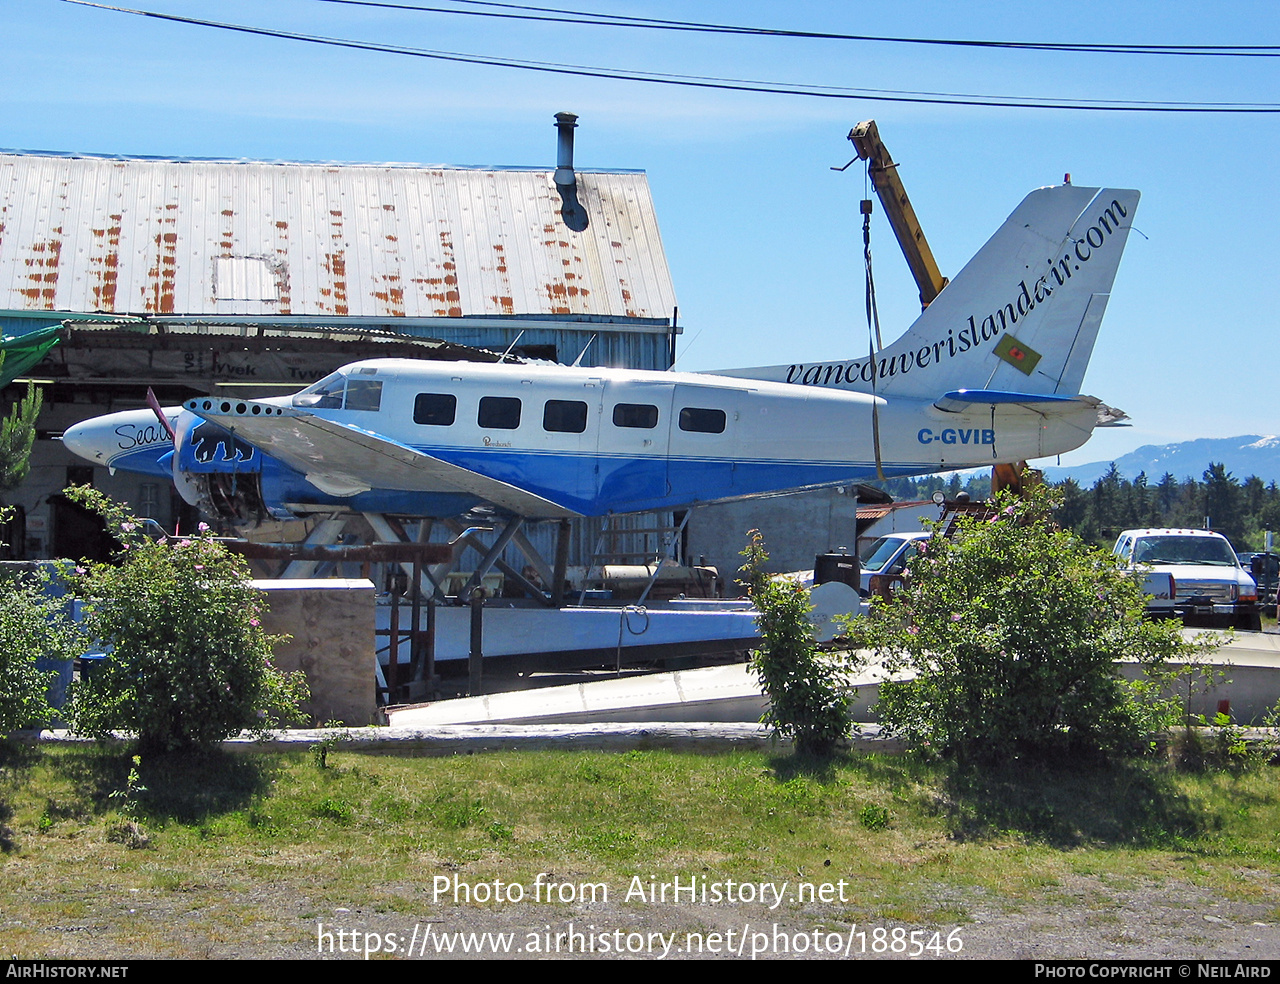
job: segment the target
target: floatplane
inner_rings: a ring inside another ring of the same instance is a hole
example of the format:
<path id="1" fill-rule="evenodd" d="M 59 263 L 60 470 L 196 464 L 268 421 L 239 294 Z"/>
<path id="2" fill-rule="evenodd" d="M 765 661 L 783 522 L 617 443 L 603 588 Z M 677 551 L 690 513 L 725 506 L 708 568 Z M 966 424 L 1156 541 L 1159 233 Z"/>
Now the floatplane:
<path id="1" fill-rule="evenodd" d="M 646 511 L 685 510 L 697 505 L 856 482 L 1018 462 L 1074 450 L 1098 427 L 1118 424 L 1125 414 L 1079 391 L 1139 201 L 1139 192 L 1065 185 L 1033 190 L 899 339 L 863 358 L 706 372 L 373 359 L 353 363 L 291 396 L 250 400 L 211 396 L 188 400 L 182 406 L 119 412 L 76 424 L 62 438 L 69 449 L 96 464 L 171 478 L 185 501 L 222 515 L 268 514 L 281 519 L 348 511 L 373 516 L 456 517 L 479 505 L 508 520 L 507 532 L 523 522 Z"/>
<path id="2" fill-rule="evenodd" d="M 171 477 L 186 501 L 217 511 L 219 476 L 235 476 L 238 495 L 257 496 L 268 513 L 283 518 L 338 509 L 420 516 L 455 516 L 481 503 L 530 520 L 666 509 L 853 482 L 878 476 L 903 476 L 1006 463 L 1063 453 L 1083 445 L 1095 427 L 1124 419 L 1118 411 L 1079 391 L 1138 202 L 1138 192 L 1062 185 L 1034 190 L 901 338 L 867 358 L 703 373 L 378 359 L 353 363 L 291 396 L 253 400 L 205 397 L 161 410 L 173 439 L 147 409 L 92 418 L 65 431 L 65 446 L 98 465 Z"/>

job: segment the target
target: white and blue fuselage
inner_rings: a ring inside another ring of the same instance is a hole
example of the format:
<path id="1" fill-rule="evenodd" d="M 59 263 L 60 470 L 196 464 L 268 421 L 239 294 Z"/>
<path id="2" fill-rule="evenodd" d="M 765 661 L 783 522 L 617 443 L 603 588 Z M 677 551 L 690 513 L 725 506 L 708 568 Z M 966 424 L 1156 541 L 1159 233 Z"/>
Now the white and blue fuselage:
<path id="1" fill-rule="evenodd" d="M 334 432 L 391 455 L 398 448 L 522 491 L 553 506 L 546 514 L 588 515 L 664 509 L 851 482 L 878 476 L 912 475 L 1020 460 L 1068 451 L 1086 441 L 1098 416 L 1094 405 L 1082 403 L 1049 417 L 1015 404 L 975 404 L 961 412 L 942 410 L 932 401 L 690 373 L 390 360 L 375 360 L 352 364 L 293 397 L 248 401 L 211 397 L 166 410 L 178 434 L 175 452 L 151 410 L 129 411 L 80 424 L 63 438 L 72 449 L 111 467 L 174 476 L 183 489 L 183 478 L 204 474 L 256 476 L 269 511 L 281 515 L 334 507 L 418 515 L 454 515 L 493 496 L 470 490 L 450 472 L 440 481 L 415 481 L 412 466 L 379 479 L 377 467 L 352 468 L 332 441 Z M 537 505 L 510 504 L 511 511 L 537 514 Z M 319 420 L 332 426 L 322 433 L 313 426 Z"/>
<path id="2" fill-rule="evenodd" d="M 171 476 L 186 500 L 223 512 L 286 515 L 333 509 L 451 517 L 480 502 L 531 519 L 670 509 L 891 476 L 912 475 L 1022 461 L 1072 450 L 1087 441 L 1094 427 L 1123 417 L 1079 391 L 1138 203 L 1138 192 L 1062 185 L 1033 191 L 902 336 L 873 356 L 836 362 L 729 370 L 716 374 L 435 361 L 373 360 L 351 364 L 293 396 L 253 401 L 210 396 L 163 411 L 177 434 L 172 442 L 151 410 L 130 411 L 89 420 L 68 430 L 63 439 L 74 452 L 109 467 Z"/>

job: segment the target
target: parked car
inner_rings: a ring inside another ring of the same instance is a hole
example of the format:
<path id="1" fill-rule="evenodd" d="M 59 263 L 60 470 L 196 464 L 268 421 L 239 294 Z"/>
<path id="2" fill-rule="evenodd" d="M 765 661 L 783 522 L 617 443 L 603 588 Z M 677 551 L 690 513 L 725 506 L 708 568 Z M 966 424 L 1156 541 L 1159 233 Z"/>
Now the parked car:
<path id="1" fill-rule="evenodd" d="M 1261 626 L 1257 587 L 1252 577 L 1244 570 L 1229 541 L 1223 535 L 1207 530 L 1149 528 L 1123 531 L 1119 536 L 1113 550 L 1129 568 L 1143 568 L 1171 574 L 1176 586 L 1175 608 L 1185 621 L 1204 621 L 1214 625 L 1259 630 Z"/>
<path id="2" fill-rule="evenodd" d="M 1275 604 L 1278 584 L 1280 580 L 1280 553 L 1238 553 L 1237 556 L 1245 570 L 1253 577 L 1258 589 L 1260 608 Z"/>

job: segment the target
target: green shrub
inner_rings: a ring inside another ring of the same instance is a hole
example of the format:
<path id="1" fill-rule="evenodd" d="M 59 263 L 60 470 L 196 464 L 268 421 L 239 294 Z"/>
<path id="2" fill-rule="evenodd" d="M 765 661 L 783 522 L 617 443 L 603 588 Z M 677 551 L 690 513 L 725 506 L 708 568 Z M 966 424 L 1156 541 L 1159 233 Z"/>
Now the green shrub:
<path id="1" fill-rule="evenodd" d="M 49 721 L 50 711 L 46 695 L 53 673 L 37 670 L 37 659 L 43 657 L 53 660 L 73 660 L 84 652 L 84 638 L 66 614 L 64 604 L 45 595 L 42 591 L 44 576 L 10 576 L 0 581 L 0 734 Z"/>
<path id="2" fill-rule="evenodd" d="M 882 683 L 877 711 L 882 722 L 912 744 L 961 758 L 1004 759 L 1066 747 L 1114 752 L 1149 747 L 1148 736 L 1176 721 L 1177 705 L 1161 695 L 1170 660 L 1191 660 L 1204 648 L 1183 641 L 1176 624 L 1145 621 L 1140 583 L 1120 569 L 1117 559 L 1052 524 L 1053 493 L 1041 488 L 1025 499 L 1000 498 L 995 519 L 962 518 L 953 537 L 924 540 L 907 566 L 906 585 L 891 601 L 875 605 L 870 617 L 849 623 L 852 644 L 872 650 L 892 670 L 915 671 L 914 681 Z M 1136 661 L 1146 672 L 1146 680 L 1128 684 L 1118 673 L 1116 660 Z"/>
<path id="3" fill-rule="evenodd" d="M 775 736 L 792 739 L 799 754 L 828 756 L 851 729 L 849 711 L 852 695 L 847 686 L 848 667 L 840 658 L 820 652 L 814 641 L 809 591 L 794 580 L 772 578 L 763 570 L 768 558 L 760 532 L 752 530 L 749 545 L 741 553 L 747 559 L 742 568 L 751 598 L 759 612 L 758 622 L 763 640 L 751 662 L 770 704 L 763 721 L 773 727 Z"/>
<path id="4" fill-rule="evenodd" d="M 118 563 L 77 568 L 73 579 L 86 605 L 86 629 L 110 649 L 108 656 L 72 691 L 71 720 L 77 732 L 100 738 L 113 731 L 133 731 L 145 752 L 206 747 L 247 729 L 260 732 L 274 723 L 298 718 L 298 703 L 307 692 L 301 674 L 282 675 L 271 666 L 271 638 L 262 629 L 263 596 L 250 585 L 246 564 L 210 537 L 204 525 L 197 536 L 153 540 L 144 535 L 142 525 L 119 506 L 93 489 L 74 489 L 67 492 L 83 505 L 101 512 L 123 546 Z"/>

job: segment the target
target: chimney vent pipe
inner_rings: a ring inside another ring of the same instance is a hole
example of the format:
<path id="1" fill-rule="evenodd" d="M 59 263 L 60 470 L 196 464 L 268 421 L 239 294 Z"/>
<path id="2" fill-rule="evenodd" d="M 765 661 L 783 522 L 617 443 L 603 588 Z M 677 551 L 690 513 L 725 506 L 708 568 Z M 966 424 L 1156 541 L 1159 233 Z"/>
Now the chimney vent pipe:
<path id="1" fill-rule="evenodd" d="M 561 112 L 556 114 L 556 126 L 558 130 L 557 165 L 554 177 L 555 184 L 562 187 L 571 187 L 576 183 L 573 161 L 574 140 L 573 131 L 577 125 L 577 114 Z"/>

